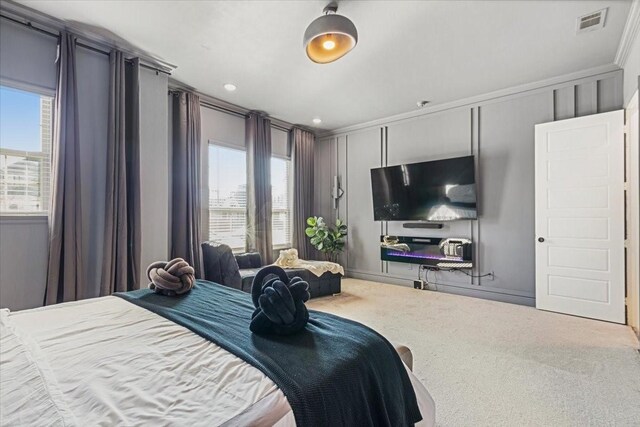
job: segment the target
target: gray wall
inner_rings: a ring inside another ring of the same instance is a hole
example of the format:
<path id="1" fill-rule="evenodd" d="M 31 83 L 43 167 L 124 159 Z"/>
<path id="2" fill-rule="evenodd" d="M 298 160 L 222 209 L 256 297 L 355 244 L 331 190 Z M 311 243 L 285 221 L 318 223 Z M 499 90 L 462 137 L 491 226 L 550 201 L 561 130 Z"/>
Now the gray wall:
<path id="1" fill-rule="evenodd" d="M 109 63 L 107 56 L 79 47 L 77 57 L 77 72 L 80 131 L 81 181 L 82 200 L 83 244 L 85 255 L 85 279 L 90 285 L 89 296 L 98 296 L 101 270 L 105 196 L 107 120 Z M 15 310 L 40 306 L 43 302 L 48 255 L 48 232 L 47 217 L 0 217 L 0 306 Z M 6 85 L 51 95 L 55 89 L 56 69 L 55 62 L 57 43 L 55 38 L 34 31 L 2 19 L 0 23 L 0 80 Z"/>
<path id="2" fill-rule="evenodd" d="M 44 297 L 44 282 L 46 274 L 48 250 L 48 226 L 46 217 L 14 218 L 0 217 L 0 307 L 9 307 L 13 309 L 29 308 L 41 305 Z M 53 96 L 55 92 L 56 69 L 55 64 L 57 40 L 43 35 L 3 19 L 0 22 L 0 83 Z"/>
<path id="3" fill-rule="evenodd" d="M 108 107 L 109 61 L 107 55 L 79 47 L 77 55 L 77 72 L 80 136 L 83 243 L 86 281 L 90 286 L 89 297 L 99 295 L 102 264 L 106 178 L 106 158 Z M 168 237 L 169 157 L 167 127 L 167 76 L 141 69 L 141 187 L 142 197 L 142 271 L 151 260 L 168 258 Z M 0 307 L 16 310 L 41 306 L 44 296 L 48 251 L 48 230 L 47 217 L 0 217 Z M 56 68 L 55 63 L 57 44 L 56 39 L 3 19 L 0 22 L 0 80 L 2 84 L 50 95 L 55 93 Z"/>
<path id="4" fill-rule="evenodd" d="M 333 219 L 337 216 L 346 220 L 349 226 L 347 250 L 342 260 L 349 276 L 409 286 L 418 275 L 417 266 L 379 261 L 379 234 L 443 237 L 468 237 L 474 239 L 474 274 L 494 272 L 495 278 L 472 279 L 460 273 L 430 273 L 430 280 L 439 282 L 438 290 L 504 301 L 533 305 L 535 292 L 534 247 L 534 124 L 614 110 L 622 107 L 622 70 L 494 98 L 440 111 L 428 112 L 416 117 L 385 122 L 374 126 L 323 138 L 318 145 L 316 155 L 316 210 L 318 214 Z M 442 230 L 406 230 L 397 222 L 374 222 L 369 170 L 374 167 L 439 159 L 471 154 L 476 156 L 478 180 L 479 220 L 446 223 Z M 330 195 L 332 176 L 338 174 L 345 193 L 336 211 L 332 208 Z"/>

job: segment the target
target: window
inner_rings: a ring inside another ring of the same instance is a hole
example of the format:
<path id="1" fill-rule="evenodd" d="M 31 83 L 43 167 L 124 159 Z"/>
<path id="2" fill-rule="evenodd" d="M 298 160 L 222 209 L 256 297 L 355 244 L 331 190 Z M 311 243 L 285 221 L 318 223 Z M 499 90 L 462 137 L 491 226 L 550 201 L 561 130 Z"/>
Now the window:
<path id="1" fill-rule="evenodd" d="M 272 157 L 271 162 L 272 205 L 272 243 L 275 248 L 289 247 L 291 244 L 291 213 L 290 204 L 290 169 L 291 161 L 287 159 Z"/>
<path id="2" fill-rule="evenodd" d="M 245 250 L 246 234 L 247 179 L 246 164 L 246 155 L 244 151 L 209 144 L 209 240 L 220 242 L 229 245 L 233 250 L 240 251 Z"/>
<path id="3" fill-rule="evenodd" d="M 33 93 L 2 86 L 0 86 L 0 215 L 46 215 L 49 206 L 50 190 L 52 123 L 52 98 Z"/>
<path id="4" fill-rule="evenodd" d="M 242 150 L 209 144 L 209 240 L 227 244 L 235 251 L 244 251 L 245 247 L 247 228 L 246 218 L 247 198 L 247 184 L 246 153 Z M 281 248 L 291 245 L 290 185 L 291 161 L 283 158 L 271 157 L 272 206 L 272 239 L 274 248 Z"/>

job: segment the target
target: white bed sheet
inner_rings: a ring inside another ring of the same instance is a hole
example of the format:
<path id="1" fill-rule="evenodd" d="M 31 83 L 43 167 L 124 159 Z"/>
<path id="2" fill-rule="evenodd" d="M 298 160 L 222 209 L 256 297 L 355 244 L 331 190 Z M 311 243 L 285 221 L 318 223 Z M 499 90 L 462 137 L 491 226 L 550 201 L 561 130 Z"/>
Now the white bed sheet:
<path id="1" fill-rule="evenodd" d="M 7 310 L 0 311 L 0 420 L 3 425 L 178 425 L 201 426 L 223 425 L 262 426 L 268 425 L 289 426 L 296 424 L 287 399 L 274 383 L 260 371 L 225 350 L 181 326 L 117 297 L 104 297 L 11 313 Z M 409 371 L 424 421 L 418 425 L 433 426 L 435 417 L 434 402 L 424 387 Z"/>

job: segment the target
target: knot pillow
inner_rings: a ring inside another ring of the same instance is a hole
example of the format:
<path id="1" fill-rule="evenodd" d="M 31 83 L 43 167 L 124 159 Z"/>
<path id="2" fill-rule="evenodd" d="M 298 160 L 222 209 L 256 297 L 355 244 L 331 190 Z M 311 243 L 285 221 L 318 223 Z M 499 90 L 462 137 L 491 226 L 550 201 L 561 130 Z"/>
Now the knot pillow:
<path id="1" fill-rule="evenodd" d="M 309 284 L 298 277 L 290 279 L 282 268 L 277 266 L 267 266 L 259 271 L 253 280 L 252 289 L 252 298 L 255 309 L 250 326 L 251 331 L 258 334 L 269 334 L 288 335 L 303 330 L 309 318 L 309 313 L 304 303 L 310 299 Z M 269 275 L 277 276 L 265 281 Z"/>
<path id="2" fill-rule="evenodd" d="M 147 270 L 147 277 L 151 282 L 148 287 L 158 293 L 169 296 L 173 296 L 183 294 L 189 291 L 193 288 L 195 281 L 194 269 L 186 261 L 181 258 L 176 258 L 168 262 L 162 261 L 157 261 L 151 264 Z"/>

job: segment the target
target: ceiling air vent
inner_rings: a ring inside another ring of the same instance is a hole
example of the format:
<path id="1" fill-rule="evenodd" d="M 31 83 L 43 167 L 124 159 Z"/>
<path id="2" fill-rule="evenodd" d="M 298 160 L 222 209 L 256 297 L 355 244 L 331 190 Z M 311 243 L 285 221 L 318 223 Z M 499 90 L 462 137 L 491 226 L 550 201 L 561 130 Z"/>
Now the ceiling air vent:
<path id="1" fill-rule="evenodd" d="M 600 29 L 604 27 L 607 9 L 603 9 L 578 18 L 577 23 L 577 33 L 579 34 L 584 32 L 588 32 Z"/>

